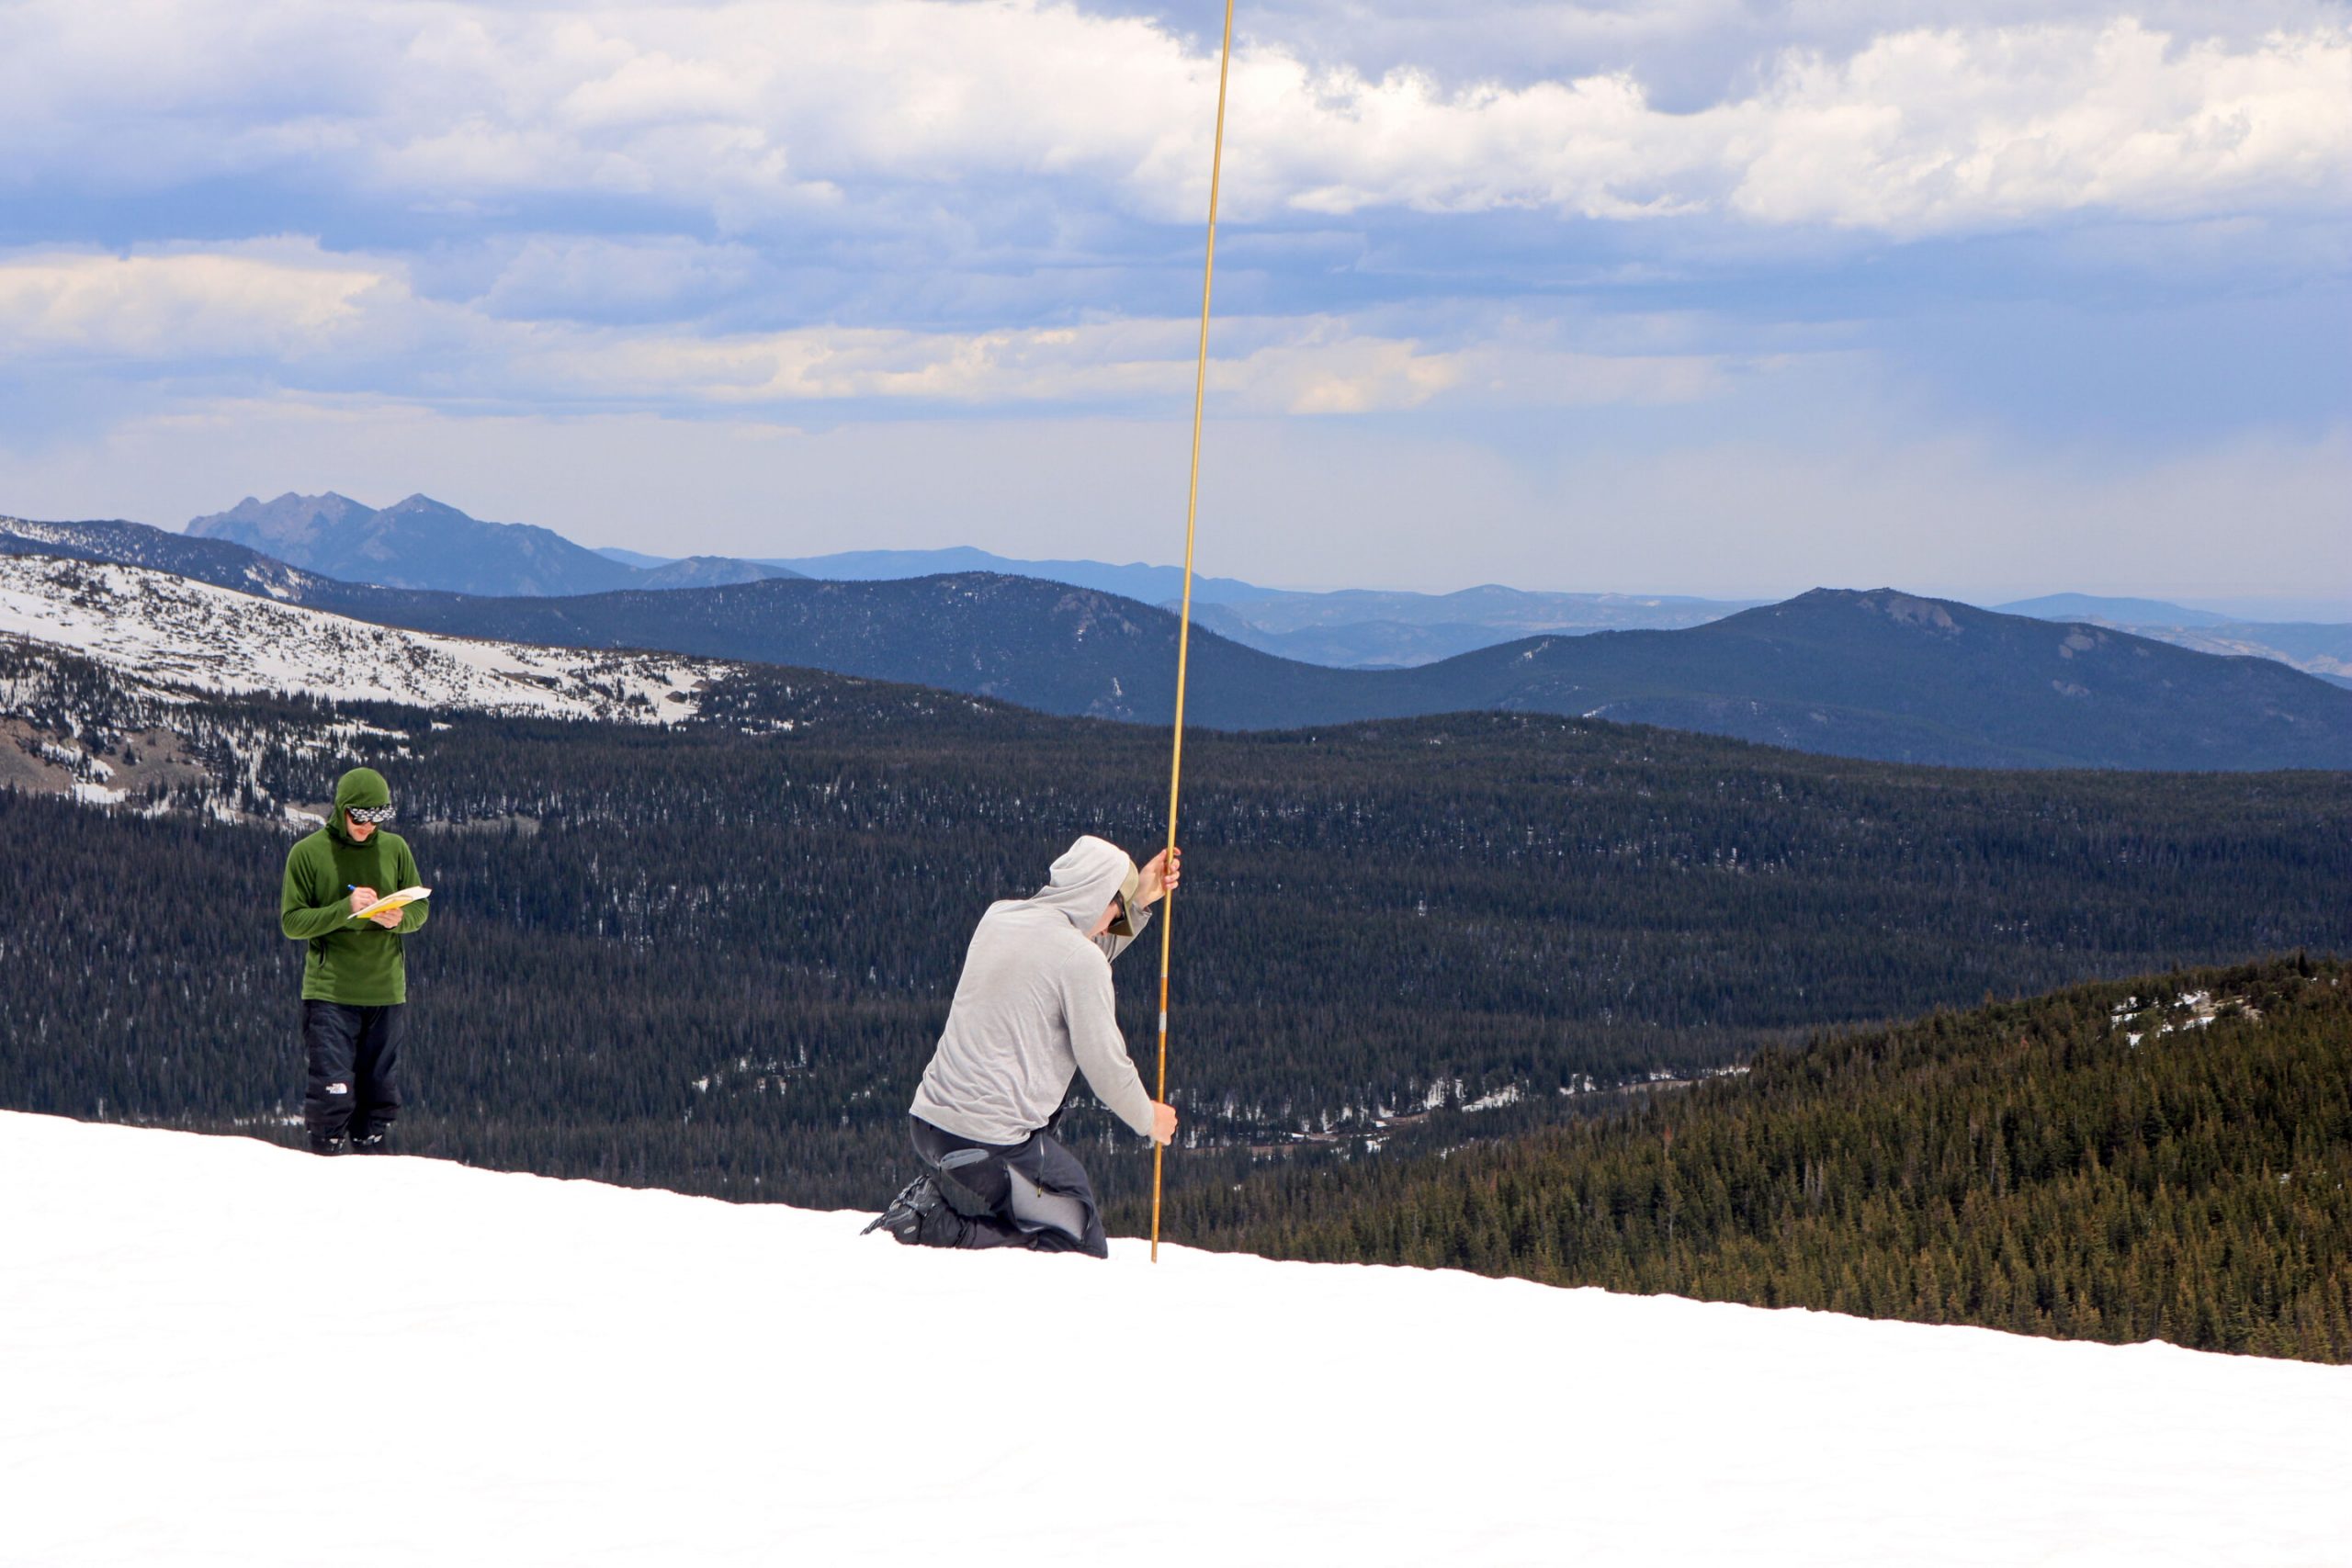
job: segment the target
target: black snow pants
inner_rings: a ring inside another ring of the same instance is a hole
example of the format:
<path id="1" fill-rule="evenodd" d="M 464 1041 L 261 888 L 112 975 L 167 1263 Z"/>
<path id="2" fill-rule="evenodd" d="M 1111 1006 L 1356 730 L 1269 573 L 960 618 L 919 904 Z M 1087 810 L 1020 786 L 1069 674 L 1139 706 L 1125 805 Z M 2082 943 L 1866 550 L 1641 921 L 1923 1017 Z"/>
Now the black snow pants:
<path id="1" fill-rule="evenodd" d="M 1089 1177 L 1076 1156 L 1044 1128 L 1015 1145 L 983 1145 L 944 1131 L 921 1118 L 910 1116 L 912 1147 L 967 1224 L 960 1246 L 966 1248 L 1020 1247 L 1046 1252 L 1076 1251 L 1107 1258 L 1109 1247 Z"/>
<path id="2" fill-rule="evenodd" d="M 303 1003 L 302 1036 L 306 1060 L 305 1120 L 313 1144 L 345 1136 L 365 1137 L 386 1131 L 395 1120 L 401 1102 L 396 1078 L 399 1005 L 357 1007 L 308 998 Z"/>

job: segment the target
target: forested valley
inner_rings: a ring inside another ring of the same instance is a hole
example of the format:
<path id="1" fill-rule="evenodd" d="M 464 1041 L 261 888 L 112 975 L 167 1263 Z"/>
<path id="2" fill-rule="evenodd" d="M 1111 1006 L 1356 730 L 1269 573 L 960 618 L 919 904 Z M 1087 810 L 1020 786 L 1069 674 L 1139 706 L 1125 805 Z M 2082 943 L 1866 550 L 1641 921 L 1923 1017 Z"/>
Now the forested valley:
<path id="1" fill-rule="evenodd" d="M 1195 1240 L 1281 1257 L 1461 1268 L 1539 1280 L 2123 1343 L 2157 1337 L 2197 1348 L 2352 1362 L 2352 964 L 2301 957 L 2103 984 L 1760 1053 L 1747 1074 L 1645 1095 L 1621 1113 L 1430 1159 L 1296 1172 L 1195 1195 L 1186 1212 Z"/>
<path id="2" fill-rule="evenodd" d="M 295 1038 L 300 948 L 277 935 L 274 905 L 291 829 L 229 817 L 324 801 L 340 769 L 364 760 L 386 770 L 435 907 L 411 943 L 402 1149 L 487 1165 L 815 1205 L 876 1206 L 907 1173 L 902 1111 L 943 1018 L 970 926 L 991 899 L 1026 894 L 1073 835 L 1098 831 L 1148 856 L 1164 831 L 1165 736 L 876 682 L 770 670 L 718 688 L 696 722 L 671 730 L 263 700 L 214 704 L 194 750 L 225 795 L 159 790 L 107 810 L 0 790 L 0 1105 L 294 1140 L 300 1077 Z M 2099 977 L 2293 950 L 2352 948 L 2352 782 L 2339 774 L 1987 773 L 1845 761 L 1600 722 L 1489 715 L 1190 741 L 1187 756 L 1188 889 L 1178 897 L 1171 1082 L 1187 1130 L 1170 1165 L 1172 1235 L 1186 1234 L 1185 1191 L 1223 1190 L 1273 1164 L 1401 1156 L 1547 1125 L 1808 1035 Z M 1133 1140 L 1088 1103 L 1064 1125 L 1114 1200 L 1148 1180 Z M 118 714 L 68 681 L 81 745 L 126 754 L 152 714 Z M 1146 942 L 1116 969 L 1129 1037 L 1145 1061 L 1157 956 Z"/>

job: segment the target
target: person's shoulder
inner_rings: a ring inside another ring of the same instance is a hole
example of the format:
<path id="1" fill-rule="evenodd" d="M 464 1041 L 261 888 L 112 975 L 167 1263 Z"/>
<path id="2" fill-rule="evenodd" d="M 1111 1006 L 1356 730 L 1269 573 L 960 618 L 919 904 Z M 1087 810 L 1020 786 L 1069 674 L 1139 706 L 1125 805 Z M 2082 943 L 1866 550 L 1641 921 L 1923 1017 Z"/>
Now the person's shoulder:
<path id="1" fill-rule="evenodd" d="M 1079 931 L 1061 912 L 1030 899 L 1003 899 L 990 905 L 981 917 L 980 929 L 1002 929 L 1008 940 L 1020 940 L 1034 952 L 1040 942 L 1062 962 L 1082 962 L 1090 954 L 1100 958 L 1100 950 Z"/>
<path id="2" fill-rule="evenodd" d="M 401 852 L 409 852 L 410 847 L 408 840 L 401 835 L 380 828 L 379 831 L 386 841 L 387 846 Z"/>
<path id="3" fill-rule="evenodd" d="M 287 857 L 290 860 L 331 848 L 331 837 L 327 829 L 323 826 L 296 840 L 288 850 Z"/>
<path id="4" fill-rule="evenodd" d="M 1049 930 L 1052 922 L 1067 926 L 1068 920 L 1057 912 L 1029 898 L 1004 898 L 991 903 L 983 912 L 979 923 L 984 926 L 1016 927 L 1040 931 Z"/>
<path id="5" fill-rule="evenodd" d="M 1055 961 L 1065 973 L 1072 976 L 1090 980 L 1107 976 L 1110 971 L 1109 959 L 1101 947 L 1062 917 L 1059 920 L 1059 930 L 1052 943 Z"/>

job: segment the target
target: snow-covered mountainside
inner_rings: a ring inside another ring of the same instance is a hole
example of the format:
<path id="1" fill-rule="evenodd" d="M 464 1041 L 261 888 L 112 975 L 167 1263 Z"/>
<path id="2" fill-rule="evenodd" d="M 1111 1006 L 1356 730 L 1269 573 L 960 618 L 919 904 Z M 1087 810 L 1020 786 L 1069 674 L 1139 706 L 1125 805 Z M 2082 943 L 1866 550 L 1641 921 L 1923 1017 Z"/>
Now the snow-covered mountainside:
<path id="1" fill-rule="evenodd" d="M 82 1564 L 1059 1563 L 2192 1564 L 2341 1564 L 2352 1535 L 2352 1369 L 2220 1357 L 2156 1345 L 2114 1348 L 1388 1269 L 1291 1264 L 1117 1242 L 1111 1260 L 915 1251 L 856 1233 L 865 1216 L 745 1206 L 397 1158 L 322 1160 L 251 1142 L 0 1113 L 0 1474 L 7 1498 L 0 1559 L 60 1568 Z"/>
<path id="2" fill-rule="evenodd" d="M 0 633 L 68 648 L 147 681 L 221 692 L 286 691 L 340 700 L 396 702 L 431 709 L 461 708 L 507 714 L 667 723 L 693 716 L 698 688 L 735 669 L 728 663 L 672 654 L 625 654 L 465 639 L 385 627 L 141 568 L 47 557 L 0 557 Z"/>
<path id="3" fill-rule="evenodd" d="M 273 598 L 299 602 L 336 583 L 265 555 L 209 540 L 198 540 L 123 521 L 46 522 L 0 515 L 0 554 L 51 554 L 146 567 Z"/>

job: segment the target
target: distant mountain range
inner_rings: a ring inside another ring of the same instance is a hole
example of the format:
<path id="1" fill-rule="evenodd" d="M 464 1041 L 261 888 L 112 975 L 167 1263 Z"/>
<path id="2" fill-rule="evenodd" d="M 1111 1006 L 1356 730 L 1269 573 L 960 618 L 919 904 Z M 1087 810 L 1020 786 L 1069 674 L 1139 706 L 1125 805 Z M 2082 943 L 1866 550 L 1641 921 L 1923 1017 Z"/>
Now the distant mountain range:
<path id="1" fill-rule="evenodd" d="M 192 519 L 187 536 L 230 541 L 318 573 L 347 581 L 486 595 L 568 595 L 630 589 L 695 588 L 796 575 L 785 568 L 716 557 L 693 557 L 646 569 L 615 560 L 540 526 L 485 522 L 420 493 L 379 510 L 335 493 L 305 496 L 289 492 L 266 502 L 250 496 L 228 511 Z"/>
<path id="2" fill-rule="evenodd" d="M 1251 598 L 1194 606 L 1194 621 L 1250 648 L 1302 661 L 1344 668 L 1409 668 L 1534 635 L 1574 636 L 1607 630 L 1678 629 L 1706 624 L 1756 605 L 1754 601 L 1731 602 L 1662 595 L 1537 592 L 1488 585 L 1444 594 L 1351 590 L 1317 593 L 1267 592 Z"/>
<path id="3" fill-rule="evenodd" d="M 2204 655 L 2106 627 L 2048 623 L 1886 591 L 1820 591 L 1686 629 L 1533 637 L 1402 671 L 1337 670 L 1283 660 L 1202 630 L 1193 640 L 1190 720 L 1214 728 L 1287 728 L 1472 710 L 1534 711 L 1667 726 L 1838 755 L 1970 766 L 2177 769 L 2352 768 L 2352 694 L 2267 660 Z M 984 573 L 859 583 L 783 578 L 697 590 L 493 599 L 336 581 L 228 551 L 235 547 L 120 523 L 0 525 L 0 550 L 132 559 L 229 585 L 384 624 L 448 635 L 574 648 L 660 649 L 701 657 L 810 667 L 988 696 L 1047 712 L 1159 724 L 1172 713 L 1176 618 L 1159 608 L 1085 588 Z"/>
<path id="4" fill-rule="evenodd" d="M 1574 635 L 1606 629 L 1675 628 L 1702 624 L 1759 603 L 1657 595 L 1536 592 L 1489 585 L 1445 594 L 1353 590 L 1314 592 L 1274 590 L 1234 579 L 1195 576 L 1192 596 L 1195 623 L 1244 646 L 1288 659 L 1340 668 L 1397 668 L 1419 665 L 1534 634 Z M 1085 587 L 1177 611 L 1183 597 L 1181 568 L 1080 560 L 1009 558 L 970 547 L 933 550 L 873 550 L 760 562 L 820 580 L 895 581 L 934 575 L 981 572 L 1026 577 Z M 645 569 L 667 567 L 666 558 L 619 549 L 599 551 L 616 561 Z"/>
<path id="5" fill-rule="evenodd" d="M 545 527 L 483 521 L 421 494 L 379 510 L 331 491 L 316 497 L 289 493 L 266 503 L 249 496 L 230 511 L 192 520 L 187 536 L 236 543 L 338 581 L 499 597 L 556 597 L 634 590 L 705 588 L 788 577 L 881 582 L 983 571 L 1066 583 L 1175 611 L 1182 599 L 1182 575 L 1178 568 L 1074 559 L 1021 559 L 974 548 L 855 551 L 792 558 L 669 558 L 617 547 L 588 549 Z M 1660 595 L 1535 592 L 1489 585 L 1445 594 L 1353 590 L 1313 592 L 1269 589 L 1234 578 L 1196 577 L 1193 587 L 1194 623 L 1244 647 L 1286 660 L 1340 669 L 1416 668 L 1532 636 L 1576 636 L 1608 630 L 1688 629 L 1758 606 L 1758 603 Z M 2155 601 L 2068 593 L 1999 606 L 2005 613 L 2106 626 L 2208 652 L 2269 658 L 2352 688 L 2352 626 L 2259 624 Z"/>
<path id="6" fill-rule="evenodd" d="M 671 558 L 616 547 L 589 549 L 541 526 L 483 521 L 420 493 L 379 510 L 334 492 L 310 496 L 288 492 L 266 502 L 249 496 L 228 511 L 191 520 L 186 536 L 241 544 L 268 557 L 341 581 L 498 597 L 555 597 L 641 589 L 704 588 L 786 577 L 875 582 L 984 571 L 1066 583 L 1174 610 L 1182 599 L 1180 568 L 1075 559 L 1018 559 L 975 548 L 856 551 L 796 558 Z M 1292 660 L 1340 668 L 1408 668 L 1535 634 L 1575 635 L 1598 629 L 1688 627 L 1750 606 L 1749 603 L 1655 596 L 1542 593 L 1488 586 L 1449 594 L 1369 592 L 1301 592 L 1269 589 L 1239 580 L 1203 576 L 1193 582 L 1195 622 L 1248 647 Z"/>
<path id="7" fill-rule="evenodd" d="M 2172 768 L 2352 767 L 2352 694 L 2266 660 L 2212 658 L 2101 627 L 2064 627 L 1883 590 L 1867 593 L 1824 591 L 1685 630 L 1613 632 L 1527 639 L 1403 671 L 1339 671 L 1280 659 L 1204 632 L 1193 638 L 1189 717 L 1213 728 L 1282 728 L 1471 710 L 1555 712 L 1702 731 L 1831 754 L 1960 765 Z M 415 602 L 392 612 L 401 624 L 459 634 L 580 646 L 640 647 L 831 670 L 983 694 L 1048 712 L 1163 724 L 1173 711 L 1176 617 L 1131 600 L 1035 580 L 976 574 L 883 582 L 770 581 L 717 588 L 689 596 L 637 592 L 564 600 Z"/>
<path id="8" fill-rule="evenodd" d="M 2106 626 L 2209 653 L 2271 659 L 2345 687 L 2352 687 L 2352 624 L 2251 621 L 2157 601 L 2065 593 L 2002 605 L 2003 612 L 2048 620 Z"/>
<path id="9" fill-rule="evenodd" d="M 2064 592 L 1990 606 L 2001 612 L 2052 621 L 2116 625 L 2139 625 L 2191 627 L 2216 626 L 2227 623 L 2232 618 L 2211 611 L 2197 610 L 2162 601 Z"/>
<path id="10" fill-rule="evenodd" d="M 1182 568 L 1132 563 L 1117 565 L 1086 559 L 1027 559 L 1006 558 L 968 546 L 941 549 L 855 551 L 784 559 L 763 559 L 762 564 L 784 568 L 808 577 L 838 581 L 889 581 L 961 573 L 986 572 L 1036 578 L 1091 589 L 1149 604 L 1181 599 L 1183 588 Z M 1257 598 L 1273 592 L 1238 580 L 1195 575 L 1193 591 L 1195 605 Z"/>

